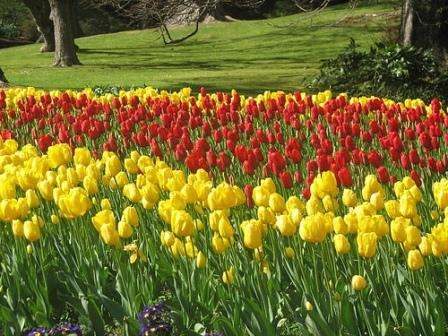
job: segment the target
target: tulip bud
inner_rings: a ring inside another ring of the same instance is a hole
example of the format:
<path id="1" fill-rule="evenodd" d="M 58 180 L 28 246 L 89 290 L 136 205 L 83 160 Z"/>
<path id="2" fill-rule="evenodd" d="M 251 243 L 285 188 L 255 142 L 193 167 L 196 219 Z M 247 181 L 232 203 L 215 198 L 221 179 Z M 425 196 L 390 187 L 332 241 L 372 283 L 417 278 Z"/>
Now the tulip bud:
<path id="1" fill-rule="evenodd" d="M 307 301 L 305 303 L 305 309 L 308 311 L 312 311 L 313 309 L 313 304 L 312 306 L 311 302 Z"/>
<path id="2" fill-rule="evenodd" d="M 293 248 L 288 246 L 288 247 L 285 248 L 285 255 L 290 259 L 294 258 L 295 254 L 295 252 Z"/>
<path id="3" fill-rule="evenodd" d="M 207 260 L 205 255 L 204 255 L 202 251 L 199 251 L 196 257 L 196 265 L 198 268 L 202 268 L 205 267 L 206 263 Z"/>
<path id="4" fill-rule="evenodd" d="M 225 284 L 229 285 L 233 283 L 234 279 L 234 269 L 233 265 L 230 269 L 224 272 L 223 271 L 222 279 Z"/>
<path id="5" fill-rule="evenodd" d="M 351 284 L 353 289 L 356 291 L 360 291 L 366 288 L 367 287 L 367 283 L 364 277 L 360 275 L 356 275 L 352 277 L 352 279 Z"/>

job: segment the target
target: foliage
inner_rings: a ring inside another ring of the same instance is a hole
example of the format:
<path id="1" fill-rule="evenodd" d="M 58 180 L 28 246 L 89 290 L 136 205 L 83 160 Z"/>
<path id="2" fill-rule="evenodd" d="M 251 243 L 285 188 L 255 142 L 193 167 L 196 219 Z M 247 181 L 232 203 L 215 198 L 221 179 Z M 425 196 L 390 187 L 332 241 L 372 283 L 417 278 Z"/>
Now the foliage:
<path id="1" fill-rule="evenodd" d="M 0 38 L 15 39 L 20 38 L 22 34 L 22 29 L 26 23 L 26 21 L 32 20 L 27 14 L 27 10 L 20 0 L 0 0 Z"/>
<path id="2" fill-rule="evenodd" d="M 431 50 L 425 50 L 409 46 L 403 46 L 396 44 L 377 43 L 367 51 L 360 50 L 353 39 L 344 51 L 334 58 L 324 61 L 320 69 L 320 73 L 310 85 L 313 89 L 328 87 L 338 92 L 346 92 L 357 95 L 374 95 L 385 96 L 396 99 L 404 99 L 418 96 L 426 100 L 430 100 L 435 96 L 448 99 L 448 75 L 437 62 Z"/>
<path id="3" fill-rule="evenodd" d="M 265 90 L 287 90 L 304 89 L 304 82 L 316 75 L 321 59 L 332 57 L 344 48 L 348 39 L 353 36 L 364 49 L 371 45 L 371 38 L 379 38 L 384 22 L 383 16 L 370 16 L 369 20 L 360 24 L 342 24 L 336 29 L 329 26 L 347 15 L 347 5 L 330 7 L 314 16 L 315 22 L 324 25 L 317 29 L 309 28 L 309 20 L 302 19 L 302 14 L 266 20 L 225 23 L 213 23 L 203 26 L 194 38 L 181 45 L 166 47 L 160 39 L 159 33 L 154 30 L 129 31 L 111 34 L 80 38 L 75 41 L 80 49 L 78 56 L 84 66 L 62 69 L 52 67 L 52 55 L 47 53 L 39 54 L 40 44 L 0 50 L 0 64 L 10 82 L 14 85 L 33 86 L 50 89 L 60 89 L 115 85 L 122 87 L 129 87 L 144 83 L 173 90 L 188 84 L 196 89 L 203 85 L 218 90 L 229 90 L 235 86 L 247 94 L 257 94 Z M 386 5 L 359 6 L 351 13 L 355 16 L 362 16 L 368 14 L 390 12 L 392 6 Z M 177 37 L 184 36 L 191 28 L 178 27 L 171 32 Z"/>
<path id="4" fill-rule="evenodd" d="M 44 91 L 29 87 L 0 90 L 0 318 L 3 336 L 17 335 L 27 329 L 34 336 L 67 329 L 89 335 L 105 335 L 111 332 L 126 335 L 149 335 L 156 329 L 160 335 L 229 336 L 364 335 L 445 335 L 447 315 L 448 196 L 447 157 L 448 120 L 445 109 L 436 98 L 429 105 L 418 99 L 397 103 L 381 98 L 334 96 L 329 90 L 312 95 L 302 93 L 266 92 L 249 99 L 236 91 L 208 93 L 203 87 L 197 95 L 187 88 L 171 93 L 149 87 L 98 96 L 89 87 L 82 91 Z"/>

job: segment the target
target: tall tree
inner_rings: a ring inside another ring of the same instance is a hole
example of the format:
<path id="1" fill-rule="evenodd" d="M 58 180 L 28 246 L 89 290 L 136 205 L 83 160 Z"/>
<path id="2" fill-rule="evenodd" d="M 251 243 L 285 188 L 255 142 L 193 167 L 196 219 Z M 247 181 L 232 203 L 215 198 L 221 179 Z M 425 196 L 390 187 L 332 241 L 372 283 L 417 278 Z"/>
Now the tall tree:
<path id="1" fill-rule="evenodd" d="M 51 9 L 54 27 L 55 41 L 55 46 L 54 65 L 63 67 L 81 64 L 77 56 L 75 43 L 74 39 L 75 35 L 73 24 L 73 9 L 74 7 L 73 0 L 49 0 L 49 2 Z"/>
<path id="2" fill-rule="evenodd" d="M 50 17 L 51 11 L 50 6 L 48 0 L 23 0 L 23 2 L 29 9 L 32 15 L 37 26 L 38 30 L 41 34 L 43 41 L 43 45 L 41 48 L 41 52 L 54 52 L 55 48 L 54 30 L 53 23 Z"/>
<path id="3" fill-rule="evenodd" d="M 403 0 L 401 21 L 400 38 L 403 45 L 412 45 L 424 48 L 433 48 L 440 59 L 446 63 L 448 60 L 448 1 L 444 0 Z"/>

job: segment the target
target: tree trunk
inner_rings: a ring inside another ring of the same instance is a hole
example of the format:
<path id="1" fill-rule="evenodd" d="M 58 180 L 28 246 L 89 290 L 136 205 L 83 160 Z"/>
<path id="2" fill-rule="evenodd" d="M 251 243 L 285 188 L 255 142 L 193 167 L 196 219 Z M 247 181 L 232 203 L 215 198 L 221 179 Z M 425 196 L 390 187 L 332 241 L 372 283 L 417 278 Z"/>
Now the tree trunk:
<path id="1" fill-rule="evenodd" d="M 38 30 L 41 34 L 43 45 L 41 48 L 41 52 L 53 52 L 55 49 L 54 30 L 53 23 L 50 17 L 51 12 L 50 7 L 48 0 L 23 0 L 24 4 L 28 7 L 32 14 L 35 22 L 37 26 Z"/>
<path id="2" fill-rule="evenodd" d="M 0 67 L 0 87 L 6 87 L 8 86 L 8 82 L 6 78 L 2 69 Z"/>
<path id="3" fill-rule="evenodd" d="M 49 0 L 51 8 L 55 34 L 55 47 L 54 66 L 69 66 L 81 64 L 77 56 L 72 25 L 73 23 L 72 11 L 73 5 L 73 0 Z"/>
<path id="4" fill-rule="evenodd" d="M 80 7 L 79 0 L 72 0 L 72 11 L 71 9 L 72 17 L 72 23 L 73 35 L 75 38 L 83 36 L 84 34 L 80 25 L 79 20 L 79 13 Z"/>
<path id="5" fill-rule="evenodd" d="M 401 38 L 402 44 L 406 46 L 412 44 L 412 39 L 414 32 L 414 8 L 412 2 L 412 0 L 405 0 L 403 6 L 402 10 L 401 27 Z"/>
<path id="6" fill-rule="evenodd" d="M 411 45 L 417 47 L 429 49 L 433 49 L 437 58 L 446 65 L 448 58 L 448 4 L 446 0 L 404 0 L 402 10 L 400 38 L 403 45 Z"/>
<path id="7" fill-rule="evenodd" d="M 201 18 L 201 22 L 205 23 L 217 21 L 223 22 L 236 21 L 229 13 L 227 13 L 224 7 L 221 3 L 218 3 L 218 4 L 203 14 L 203 17 Z"/>

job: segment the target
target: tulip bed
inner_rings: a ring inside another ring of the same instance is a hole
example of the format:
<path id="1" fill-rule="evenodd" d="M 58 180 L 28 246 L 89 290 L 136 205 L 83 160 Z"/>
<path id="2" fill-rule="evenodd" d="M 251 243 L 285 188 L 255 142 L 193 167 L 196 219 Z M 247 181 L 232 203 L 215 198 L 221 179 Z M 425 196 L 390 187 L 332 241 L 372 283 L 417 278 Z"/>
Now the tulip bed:
<path id="1" fill-rule="evenodd" d="M 123 334 L 134 335 L 446 335 L 447 300 L 448 206 L 447 154 L 448 118 L 437 98 L 428 105 L 418 99 L 399 103 L 383 98 L 334 96 L 328 91 L 317 94 L 270 92 L 254 97 L 244 97 L 236 92 L 208 94 L 204 88 L 194 97 L 188 88 L 173 93 L 147 88 L 96 97 L 91 90 L 57 92 L 15 88 L 0 92 L 0 269 L 0 334 L 9 335 Z"/>

